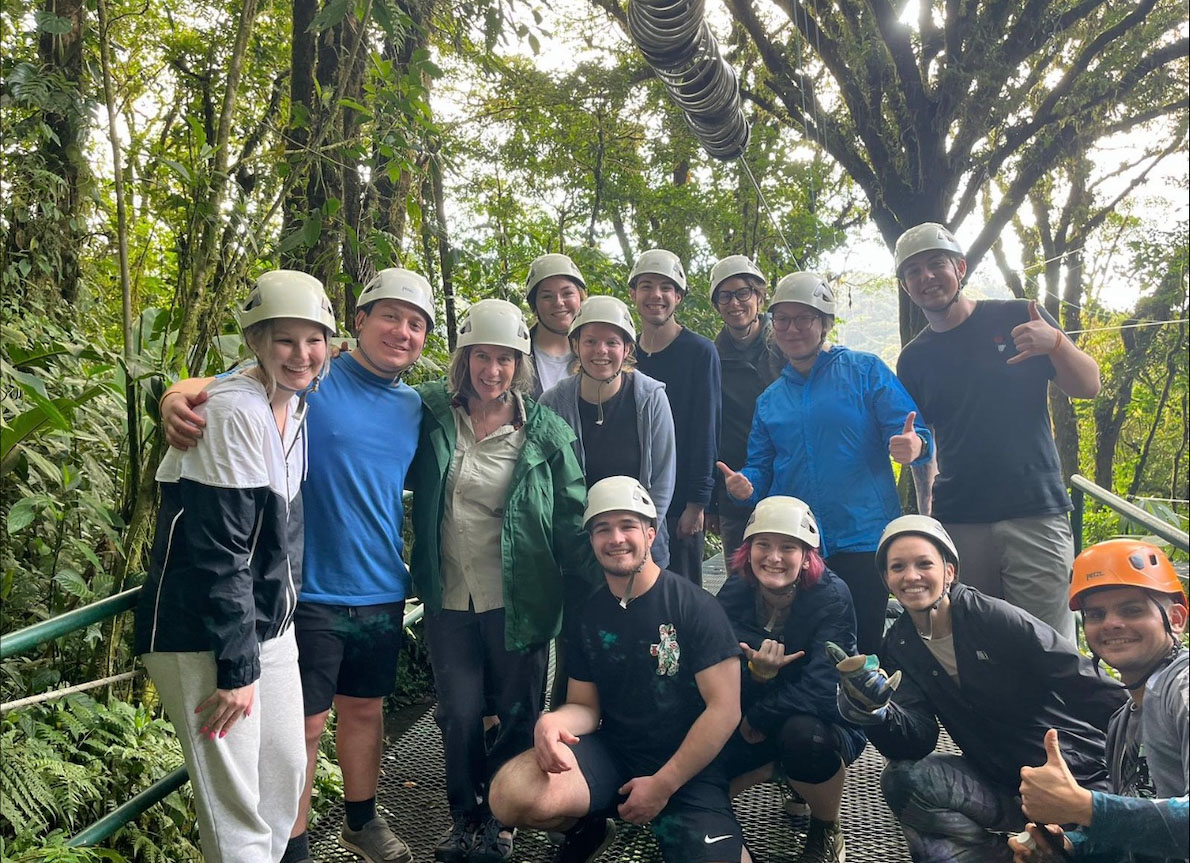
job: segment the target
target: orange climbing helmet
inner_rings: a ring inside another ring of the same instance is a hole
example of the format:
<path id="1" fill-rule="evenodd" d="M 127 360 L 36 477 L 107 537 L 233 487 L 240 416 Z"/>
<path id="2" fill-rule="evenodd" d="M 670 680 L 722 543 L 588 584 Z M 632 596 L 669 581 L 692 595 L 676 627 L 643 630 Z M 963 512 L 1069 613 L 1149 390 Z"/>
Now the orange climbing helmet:
<path id="1" fill-rule="evenodd" d="M 1075 559 L 1069 594 L 1069 606 L 1072 611 L 1080 611 L 1085 593 L 1099 588 L 1129 586 L 1168 595 L 1181 605 L 1189 607 L 1185 590 L 1172 565 L 1163 551 L 1154 545 L 1135 539 L 1111 539 L 1096 544 L 1086 549 Z"/>

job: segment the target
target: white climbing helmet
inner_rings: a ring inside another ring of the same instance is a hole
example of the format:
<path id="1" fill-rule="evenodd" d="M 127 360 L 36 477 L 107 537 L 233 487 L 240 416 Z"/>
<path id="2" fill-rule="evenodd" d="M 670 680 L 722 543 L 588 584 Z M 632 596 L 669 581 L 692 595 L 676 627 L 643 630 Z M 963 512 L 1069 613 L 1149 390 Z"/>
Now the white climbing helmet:
<path id="1" fill-rule="evenodd" d="M 640 275 L 647 274 L 659 275 L 675 282 L 683 296 L 687 291 L 687 284 L 686 275 L 680 259 L 673 252 L 662 249 L 650 249 L 641 253 L 636 260 L 629 275 L 629 287 L 633 286 L 636 280 Z"/>
<path id="2" fill-rule="evenodd" d="M 709 297 L 713 305 L 717 288 L 726 280 L 734 276 L 750 275 L 760 280 L 762 286 L 767 286 L 767 281 L 762 273 L 753 261 L 744 255 L 730 255 L 719 260 L 712 268 L 710 275 L 710 292 Z"/>
<path id="3" fill-rule="evenodd" d="M 885 571 L 888 549 L 892 542 L 898 538 L 907 535 L 919 535 L 933 542 L 947 559 L 953 564 L 957 572 L 959 563 L 957 548 L 954 542 L 940 522 L 929 516 L 917 514 L 902 515 L 888 523 L 881 536 L 875 556 L 877 569 L 882 575 Z"/>
<path id="4" fill-rule="evenodd" d="M 756 534 L 763 533 L 774 533 L 794 538 L 815 549 L 820 548 L 820 535 L 816 520 L 808 504 L 796 497 L 776 495 L 761 500 L 749 518 L 744 530 L 743 539 L 747 539 Z"/>
<path id="5" fill-rule="evenodd" d="M 824 314 L 834 316 L 836 312 L 836 300 L 832 289 L 821 274 L 809 272 L 799 272 L 786 275 L 779 280 L 769 305 L 770 310 L 778 304 L 790 302 L 795 302 L 807 305 Z"/>
<path id="6" fill-rule="evenodd" d="M 965 258 L 964 251 L 952 232 L 942 224 L 934 222 L 926 222 L 907 229 L 897 240 L 894 249 L 895 272 L 899 275 L 902 267 L 909 258 L 923 251 L 942 250 Z"/>
<path id="7" fill-rule="evenodd" d="M 426 315 L 429 331 L 435 326 L 435 306 L 432 288 L 428 280 L 415 271 L 402 268 L 387 268 L 378 272 L 363 288 L 357 300 L 357 308 L 363 308 L 381 299 L 391 299 L 411 305 Z"/>
<path id="8" fill-rule="evenodd" d="M 489 344 L 517 350 L 526 356 L 530 351 L 530 339 L 529 330 L 521 309 L 512 303 L 501 299 L 484 299 L 473 304 L 464 314 L 456 344 L 458 348 L 479 344 Z"/>
<path id="9" fill-rule="evenodd" d="M 623 331 L 630 342 L 635 342 L 636 336 L 633 320 L 625 303 L 617 297 L 606 295 L 597 295 L 589 298 L 584 301 L 569 328 L 568 335 L 573 336 L 586 324 L 595 323 L 605 323 L 616 327 Z"/>
<path id="10" fill-rule="evenodd" d="M 584 527 L 588 527 L 593 519 L 608 512 L 625 511 L 637 514 L 656 522 L 657 510 L 649 494 L 636 478 L 625 476 L 610 476 L 597 482 L 588 490 L 588 501 L 583 517 Z"/>
<path id="11" fill-rule="evenodd" d="M 547 278 L 555 276 L 565 276 L 574 281 L 585 293 L 586 283 L 580 269 L 568 255 L 557 253 L 551 253 L 539 256 L 531 262 L 525 284 L 527 291 L 527 301 L 530 308 L 535 310 L 536 291 L 540 283 Z"/>
<path id="12" fill-rule="evenodd" d="M 329 338 L 336 332 L 336 318 L 322 283 L 314 276 L 295 270 L 280 269 L 261 274 L 238 311 L 238 320 L 242 331 L 253 325 L 270 319 L 291 318 L 309 321 L 323 326 Z"/>

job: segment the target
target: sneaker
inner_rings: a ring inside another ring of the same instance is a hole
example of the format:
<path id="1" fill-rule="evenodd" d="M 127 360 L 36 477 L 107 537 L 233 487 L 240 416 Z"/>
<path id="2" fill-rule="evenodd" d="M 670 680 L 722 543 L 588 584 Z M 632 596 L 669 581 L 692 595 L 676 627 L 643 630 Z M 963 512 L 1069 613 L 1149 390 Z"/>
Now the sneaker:
<path id="1" fill-rule="evenodd" d="M 837 821 L 824 821 L 811 818 L 806 844 L 796 863 L 845 863 L 846 855 L 844 836 Z"/>
<path id="2" fill-rule="evenodd" d="M 360 830 L 352 830 L 345 822 L 342 829 L 340 840 L 344 847 L 364 858 L 367 863 L 412 863 L 414 857 L 407 845 L 391 831 L 383 817 L 376 816 L 364 824 Z"/>
<path id="3" fill-rule="evenodd" d="M 469 863 L 502 863 L 511 859 L 513 848 L 513 841 L 516 831 L 489 815 L 475 835 L 475 839 L 468 858 Z"/>
<path id="4" fill-rule="evenodd" d="M 588 816 L 579 821 L 576 825 L 565 833 L 565 838 L 554 859 L 554 863 L 591 863 L 612 844 L 616 834 L 615 822 L 609 818 Z"/>
<path id="5" fill-rule="evenodd" d="M 787 784 L 783 788 L 784 798 L 783 805 L 783 809 L 786 814 L 793 818 L 799 818 L 809 816 L 811 811 L 808 804 L 793 787 Z"/>
<path id="6" fill-rule="evenodd" d="M 476 825 L 464 816 L 454 816 L 451 829 L 445 837 L 438 843 L 433 852 L 434 860 L 440 863 L 463 863 L 467 861 L 476 839 Z"/>

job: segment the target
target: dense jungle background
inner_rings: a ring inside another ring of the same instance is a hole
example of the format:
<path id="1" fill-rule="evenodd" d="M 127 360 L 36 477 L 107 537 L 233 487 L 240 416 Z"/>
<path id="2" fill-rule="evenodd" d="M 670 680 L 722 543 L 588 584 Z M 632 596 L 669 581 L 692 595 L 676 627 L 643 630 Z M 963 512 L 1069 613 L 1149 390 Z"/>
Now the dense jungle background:
<path id="1" fill-rule="evenodd" d="M 430 277 L 444 312 L 417 376 L 444 369 L 457 313 L 479 297 L 519 300 L 529 260 L 551 250 L 573 255 L 595 292 L 626 294 L 627 267 L 640 250 L 660 245 L 682 254 L 694 281 L 681 318 L 706 336 L 718 330 L 705 279 L 716 256 L 745 252 L 774 276 L 802 268 L 826 270 L 845 296 L 837 340 L 888 360 L 923 324 L 892 281 L 890 245 L 903 228 L 930 218 L 953 225 L 969 249 L 976 294 L 1038 298 L 1100 365 L 1105 385 L 1097 400 L 1072 404 L 1059 393 L 1051 398 L 1063 465 L 1185 527 L 1190 389 L 1187 373 L 1187 10 L 1183 0 L 781 0 L 712 0 L 706 14 L 737 73 L 752 134 L 744 159 L 721 163 L 705 155 L 626 33 L 623 0 L 230 0 L 6 0 L 0 20 L 0 237 L 3 530 L 0 629 L 4 634 L 126 590 L 142 580 L 155 511 L 154 473 L 162 452 L 155 405 L 170 380 L 228 368 L 240 349 L 230 309 L 258 272 L 279 266 L 305 269 L 326 281 L 346 333 L 360 284 L 383 266 L 411 266 Z M 65 839 L 182 762 L 144 676 L 133 676 L 62 699 L 5 709 L 0 727 L 0 856 L 5 860 L 192 860 L 198 857 L 185 788 L 120 831 L 101 849 L 67 849 Z M 127 615 L 0 662 L 4 702 L 132 670 Z M 401 692 L 414 700 L 429 687 L 417 633 Z M 1085 520 L 1087 541 L 1136 529 L 1093 507 Z M 323 809 L 340 793 L 333 762 L 323 758 L 317 788 Z"/>

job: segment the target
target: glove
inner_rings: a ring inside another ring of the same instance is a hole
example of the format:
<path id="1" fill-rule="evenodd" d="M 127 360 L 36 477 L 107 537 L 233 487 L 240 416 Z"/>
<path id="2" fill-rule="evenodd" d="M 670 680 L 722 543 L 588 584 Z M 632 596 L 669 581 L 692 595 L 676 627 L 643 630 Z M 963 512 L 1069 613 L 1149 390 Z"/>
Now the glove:
<path id="1" fill-rule="evenodd" d="M 856 725 L 874 725 L 884 722 L 888 704 L 901 680 L 901 672 L 897 671 L 890 677 L 879 666 L 878 656 L 872 654 L 851 656 L 836 644 L 828 641 L 826 645 L 827 654 L 840 674 L 840 682 L 837 687 L 836 701 L 840 715 L 844 720 Z"/>

